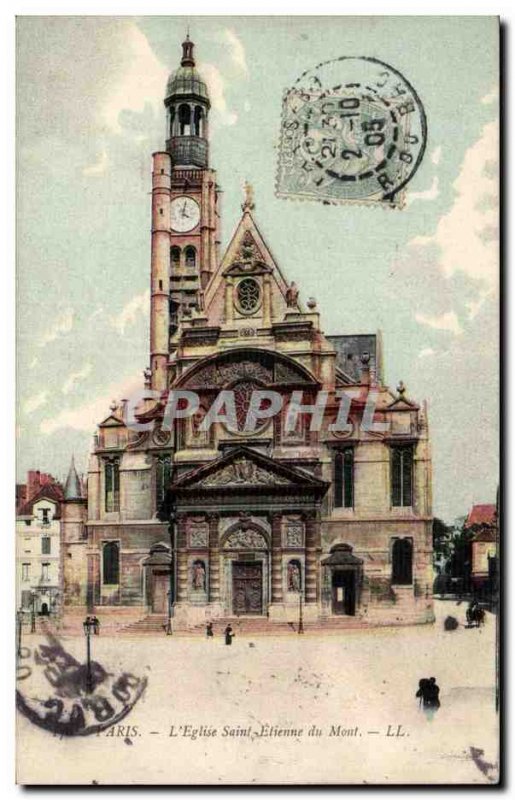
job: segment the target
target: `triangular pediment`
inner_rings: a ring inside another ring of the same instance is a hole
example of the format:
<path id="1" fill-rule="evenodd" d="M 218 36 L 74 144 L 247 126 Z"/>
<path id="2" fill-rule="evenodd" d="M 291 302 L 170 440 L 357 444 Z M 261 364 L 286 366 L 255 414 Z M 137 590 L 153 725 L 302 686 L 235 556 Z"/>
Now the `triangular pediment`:
<path id="1" fill-rule="evenodd" d="M 417 404 L 403 397 L 398 397 L 385 408 L 390 411 L 411 411 L 416 410 L 420 407 Z"/>
<path id="2" fill-rule="evenodd" d="M 123 420 L 122 420 L 113 414 L 111 414 L 106 418 L 100 423 L 99 422 L 99 427 L 125 427 Z"/>
<path id="3" fill-rule="evenodd" d="M 267 489 L 276 487 L 288 489 L 307 487 L 325 492 L 327 484 L 304 471 L 277 462 L 260 453 L 245 447 L 237 447 L 212 462 L 185 474 L 175 482 L 171 491 L 192 488 L 205 490 L 236 489 Z"/>

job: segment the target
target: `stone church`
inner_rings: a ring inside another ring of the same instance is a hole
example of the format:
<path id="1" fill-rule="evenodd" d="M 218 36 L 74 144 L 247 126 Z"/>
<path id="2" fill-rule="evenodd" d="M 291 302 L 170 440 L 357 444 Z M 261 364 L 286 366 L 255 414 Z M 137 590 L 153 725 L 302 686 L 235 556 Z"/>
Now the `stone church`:
<path id="1" fill-rule="evenodd" d="M 106 624 L 133 625 L 154 615 L 178 630 L 243 617 L 263 618 L 267 625 L 296 622 L 300 612 L 306 624 L 323 625 L 420 623 L 433 621 L 432 564 L 431 460 L 426 408 L 409 399 L 402 381 L 394 393 L 384 384 L 380 334 L 324 335 L 315 300 L 301 304 L 296 284 L 287 280 L 256 222 L 251 188 L 247 186 L 241 216 L 225 253 L 220 253 L 220 202 L 216 173 L 209 161 L 209 93 L 195 65 L 193 42 L 186 38 L 179 68 L 171 75 L 166 88 L 167 133 L 165 149 L 153 155 L 152 196 L 150 365 L 145 371 L 145 392 L 138 417 L 142 431 L 127 423 L 127 399 L 114 402 L 98 429 L 89 461 L 86 498 L 73 466 L 67 481 L 62 513 L 61 569 L 64 619 L 94 611 Z M 312 430 L 309 413 L 298 415 L 295 426 L 287 425 L 285 411 L 259 423 L 250 435 L 243 429 L 251 394 L 255 389 L 273 389 L 286 399 L 301 390 L 304 405 L 312 404 L 320 391 L 329 393 L 320 430 Z M 195 391 L 201 400 L 196 413 L 167 426 L 162 423 L 168 391 L 178 389 Z M 201 422 L 221 389 L 235 392 L 236 425 L 218 423 L 204 432 Z M 343 389 L 352 395 L 346 429 L 332 431 Z M 371 394 L 376 402 L 371 426 L 361 424 Z"/>

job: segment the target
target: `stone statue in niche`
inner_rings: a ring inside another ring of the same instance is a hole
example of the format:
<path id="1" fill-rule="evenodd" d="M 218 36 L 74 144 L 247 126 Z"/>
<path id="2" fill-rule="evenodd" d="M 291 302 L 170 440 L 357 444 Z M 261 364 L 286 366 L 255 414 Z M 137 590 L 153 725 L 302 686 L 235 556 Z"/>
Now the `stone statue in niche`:
<path id="1" fill-rule="evenodd" d="M 301 581 L 300 566 L 297 561 L 290 561 L 288 565 L 288 572 L 287 576 L 288 582 L 288 591 L 293 592 L 299 592 L 301 589 Z"/>
<path id="2" fill-rule="evenodd" d="M 206 587 L 206 571 L 205 567 L 204 562 L 200 561 L 196 561 L 193 565 L 192 578 L 192 589 L 199 591 L 205 591 Z"/>

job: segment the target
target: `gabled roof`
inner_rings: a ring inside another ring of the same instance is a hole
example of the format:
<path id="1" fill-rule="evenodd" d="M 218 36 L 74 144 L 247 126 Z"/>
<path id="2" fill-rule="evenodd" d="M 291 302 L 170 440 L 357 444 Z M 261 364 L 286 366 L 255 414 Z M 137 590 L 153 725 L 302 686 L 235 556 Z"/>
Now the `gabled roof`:
<path id="1" fill-rule="evenodd" d="M 61 485 L 57 483 L 48 483 L 41 487 L 39 491 L 18 510 L 17 515 L 21 517 L 26 516 L 32 516 L 34 504 L 44 499 L 54 503 L 57 505 L 56 513 L 53 518 L 59 518 L 60 504 L 64 500 L 63 491 Z"/>
<path id="2" fill-rule="evenodd" d="M 465 525 L 466 528 L 476 525 L 495 525 L 497 520 L 496 509 L 496 504 L 478 504 L 473 506 L 468 515 Z"/>
<path id="3" fill-rule="evenodd" d="M 287 289 L 287 282 L 269 247 L 258 228 L 250 210 L 246 209 L 242 215 L 231 240 L 205 291 L 204 302 L 207 313 L 211 304 L 220 285 L 224 278 L 224 274 L 234 266 L 237 255 L 244 242 L 246 235 L 251 237 L 254 249 L 257 254 L 260 268 L 273 273 L 280 291 L 284 296 Z"/>

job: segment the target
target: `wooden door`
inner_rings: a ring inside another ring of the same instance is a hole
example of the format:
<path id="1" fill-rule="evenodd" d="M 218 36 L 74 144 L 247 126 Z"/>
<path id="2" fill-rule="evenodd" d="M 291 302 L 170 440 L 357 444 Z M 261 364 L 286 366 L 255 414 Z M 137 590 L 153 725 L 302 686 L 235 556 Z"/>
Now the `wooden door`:
<path id="1" fill-rule="evenodd" d="M 262 562 L 233 562 L 232 568 L 233 612 L 236 615 L 259 615 L 263 613 L 263 585 Z"/>
<path id="2" fill-rule="evenodd" d="M 154 573 L 153 578 L 153 588 L 152 611 L 154 613 L 161 613 L 163 614 L 168 612 L 168 594 L 170 587 L 170 578 L 168 573 Z"/>

